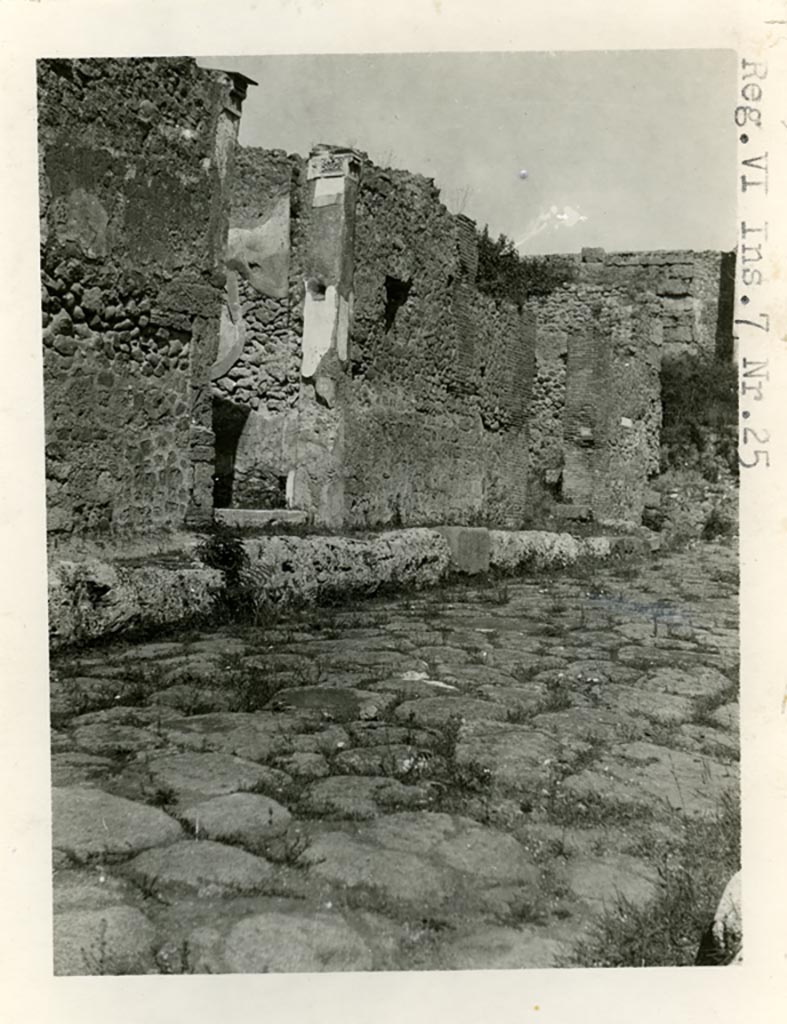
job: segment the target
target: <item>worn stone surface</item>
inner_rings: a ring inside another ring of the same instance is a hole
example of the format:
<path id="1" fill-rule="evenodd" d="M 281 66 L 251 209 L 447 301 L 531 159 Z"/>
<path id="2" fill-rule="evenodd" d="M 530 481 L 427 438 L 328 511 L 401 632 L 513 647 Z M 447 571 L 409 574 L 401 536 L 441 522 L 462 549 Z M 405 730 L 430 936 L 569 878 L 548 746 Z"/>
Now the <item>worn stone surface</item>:
<path id="1" fill-rule="evenodd" d="M 72 910 L 55 914 L 53 927 L 54 955 L 54 971 L 55 975 L 146 974 L 153 964 L 152 947 L 156 930 L 146 916 L 138 910 L 121 905 L 92 910 Z"/>
<path id="2" fill-rule="evenodd" d="M 108 794 L 99 789 L 87 789 L 80 787 L 66 787 L 53 790 L 53 844 L 55 849 L 65 852 L 80 860 L 91 858 L 127 855 L 146 848 L 173 841 L 181 835 L 181 826 L 163 811 Z"/>
<path id="3" fill-rule="evenodd" d="M 376 776 L 335 776 L 321 780 L 309 786 L 302 796 L 300 805 L 303 810 L 311 814 L 334 816 L 351 819 L 371 818 L 397 807 L 422 807 L 429 803 L 431 794 L 425 786 L 405 785 L 396 779 Z"/>
<path id="4" fill-rule="evenodd" d="M 181 818 L 187 822 L 196 836 L 219 841 L 230 840 L 248 845 L 259 844 L 286 831 L 291 819 L 289 811 L 276 801 L 261 795 L 249 793 L 233 793 L 225 796 L 221 796 L 186 807 L 180 813 Z"/>
<path id="5" fill-rule="evenodd" d="M 594 796 L 614 804 L 645 806 L 655 800 L 664 803 L 690 817 L 711 815 L 718 808 L 720 797 L 726 793 L 736 799 L 739 781 L 735 766 L 715 761 L 708 757 L 677 751 L 650 743 L 638 741 L 613 748 L 610 757 L 602 758 L 594 767 L 567 778 L 564 784 L 565 790 L 576 796 Z"/>
<path id="6" fill-rule="evenodd" d="M 267 778 L 265 768 L 251 761 L 225 754 L 215 753 L 182 753 L 151 759 L 146 766 L 154 785 L 170 788 L 176 792 L 180 800 L 203 796 L 216 796 L 249 789 Z"/>
<path id="7" fill-rule="evenodd" d="M 599 916 L 623 899 L 647 911 L 659 893 L 664 865 L 680 864 L 680 844 L 702 818 L 707 826 L 738 793 L 734 552 L 714 545 L 671 555 L 622 574 L 614 562 L 581 572 L 570 569 L 508 582 L 502 598 L 482 581 L 341 608 L 315 609 L 274 626 L 245 626 L 193 634 L 187 644 L 163 641 L 132 646 L 108 645 L 68 660 L 55 658 L 53 769 L 73 784 L 55 797 L 54 895 L 58 914 L 96 914 L 122 907 L 144 914 L 156 933 L 150 944 L 146 928 L 141 961 L 120 958 L 120 969 L 173 973 L 281 970 L 398 970 L 551 967 L 570 961 L 575 942 L 591 936 Z M 159 682 L 193 668 L 192 684 L 205 700 L 174 709 L 159 702 Z M 111 972 L 119 968 L 92 961 L 74 969 Z M 58 948 L 73 961 L 77 946 L 70 940 Z M 86 917 L 78 926 L 95 935 L 96 920 Z M 700 935 L 685 937 L 692 957 Z M 708 850 L 709 869 L 716 869 L 717 849 Z M 210 701 L 216 689 L 234 702 Z M 137 687 L 123 691 L 124 675 Z"/>
<path id="8" fill-rule="evenodd" d="M 279 914 L 275 913 L 249 917 L 238 923 L 229 934 L 224 949 L 224 955 L 230 971 L 236 973 L 299 972 L 315 972 L 370 969 L 373 964 L 372 954 L 366 942 L 337 914 Z"/>
<path id="9" fill-rule="evenodd" d="M 232 846 L 208 840 L 184 840 L 159 849 L 144 851 L 125 866 L 129 876 L 157 893 L 164 895 L 172 891 L 192 892 L 201 898 L 242 894 L 256 891 L 268 882 L 272 873 L 271 865 L 264 859 Z"/>

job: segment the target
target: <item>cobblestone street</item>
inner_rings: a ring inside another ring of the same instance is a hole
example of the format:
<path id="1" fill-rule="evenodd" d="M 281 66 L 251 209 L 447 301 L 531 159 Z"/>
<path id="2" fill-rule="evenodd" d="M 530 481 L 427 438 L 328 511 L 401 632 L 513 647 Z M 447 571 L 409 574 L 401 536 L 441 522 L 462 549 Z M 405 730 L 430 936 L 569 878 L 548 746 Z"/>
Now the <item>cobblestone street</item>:
<path id="1" fill-rule="evenodd" d="M 434 590 L 294 615 L 267 625 L 226 628 L 131 645 L 106 646 L 52 659 L 55 958 L 56 973 L 187 973 L 548 967 L 560 964 L 619 896 L 641 907 L 658 894 L 664 855 L 692 824 L 718 814 L 726 798 L 738 799 L 738 644 L 737 553 L 714 543 L 635 566 L 617 565 Z"/>

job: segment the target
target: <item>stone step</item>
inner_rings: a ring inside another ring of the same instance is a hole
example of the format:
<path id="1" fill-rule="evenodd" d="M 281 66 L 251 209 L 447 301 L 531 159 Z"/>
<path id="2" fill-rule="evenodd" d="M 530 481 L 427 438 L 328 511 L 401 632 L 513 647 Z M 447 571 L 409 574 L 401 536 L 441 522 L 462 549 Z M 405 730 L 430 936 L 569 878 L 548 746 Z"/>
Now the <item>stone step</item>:
<path id="1" fill-rule="evenodd" d="M 214 517 L 217 522 L 239 528 L 253 528 L 283 525 L 302 525 L 306 523 L 308 517 L 304 510 L 294 509 L 242 509 L 229 508 L 215 510 Z"/>

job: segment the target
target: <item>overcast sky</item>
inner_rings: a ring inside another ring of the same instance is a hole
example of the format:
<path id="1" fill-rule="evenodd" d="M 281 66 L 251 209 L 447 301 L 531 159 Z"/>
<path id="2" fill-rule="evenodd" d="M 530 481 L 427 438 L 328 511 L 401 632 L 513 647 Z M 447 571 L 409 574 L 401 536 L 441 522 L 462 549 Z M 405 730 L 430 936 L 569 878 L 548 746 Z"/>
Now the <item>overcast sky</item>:
<path id="1" fill-rule="evenodd" d="M 570 252 L 592 244 L 611 250 L 735 248 L 735 54 L 731 51 L 707 50 L 517 53 L 288 56 L 202 58 L 199 63 L 241 71 L 260 84 L 249 89 L 240 129 L 241 143 L 307 154 L 316 142 L 352 145 L 365 151 L 378 163 L 405 168 L 434 178 L 448 207 L 513 238 L 523 252 Z"/>

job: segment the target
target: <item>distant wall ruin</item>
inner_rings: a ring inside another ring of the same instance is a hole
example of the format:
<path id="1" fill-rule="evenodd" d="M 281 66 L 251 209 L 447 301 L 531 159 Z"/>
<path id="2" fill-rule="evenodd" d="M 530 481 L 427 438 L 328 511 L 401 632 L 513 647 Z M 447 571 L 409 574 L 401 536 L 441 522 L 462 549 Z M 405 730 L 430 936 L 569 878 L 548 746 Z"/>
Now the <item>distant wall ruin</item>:
<path id="1" fill-rule="evenodd" d="M 605 253 L 602 249 L 584 249 L 581 254 L 524 257 L 533 273 L 534 289 L 540 291 L 525 303 L 536 321 L 536 367 L 530 437 L 530 468 L 533 476 L 571 504 L 585 506 L 597 519 L 638 521 L 642 512 L 648 478 L 658 473 L 661 417 L 659 375 L 663 361 L 691 354 L 723 359 L 731 357 L 734 253 L 698 252 Z"/>

